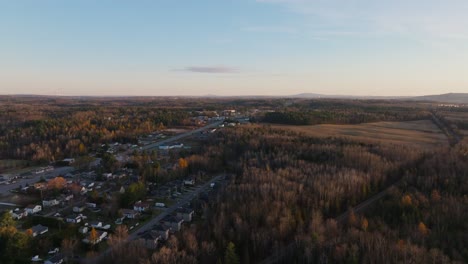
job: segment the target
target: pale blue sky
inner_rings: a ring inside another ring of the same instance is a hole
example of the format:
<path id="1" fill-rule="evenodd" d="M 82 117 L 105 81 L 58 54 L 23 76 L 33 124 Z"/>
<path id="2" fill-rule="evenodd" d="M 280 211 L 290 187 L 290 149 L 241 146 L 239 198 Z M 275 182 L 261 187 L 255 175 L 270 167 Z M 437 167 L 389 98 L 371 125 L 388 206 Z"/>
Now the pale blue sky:
<path id="1" fill-rule="evenodd" d="M 119 95 L 282 95 L 302 93 L 361 95 L 416 95 L 452 92 L 468 92 L 468 1 L 464 0 L 265 0 L 73 0 L 0 0 L 0 94 Z"/>

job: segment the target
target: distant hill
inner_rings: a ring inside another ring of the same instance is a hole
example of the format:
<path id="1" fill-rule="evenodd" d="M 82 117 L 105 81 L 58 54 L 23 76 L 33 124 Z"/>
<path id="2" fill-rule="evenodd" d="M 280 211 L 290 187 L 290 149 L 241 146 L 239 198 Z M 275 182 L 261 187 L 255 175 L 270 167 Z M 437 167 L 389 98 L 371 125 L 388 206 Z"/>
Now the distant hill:
<path id="1" fill-rule="evenodd" d="M 424 101 L 442 102 L 447 103 L 468 104 L 468 93 L 448 93 L 446 94 L 436 95 L 432 95 L 420 96 L 411 98 L 411 100 Z"/>
<path id="2" fill-rule="evenodd" d="M 302 93 L 300 94 L 292 95 L 287 97 L 294 98 L 313 99 L 318 98 L 339 99 L 381 99 L 385 100 L 390 99 L 404 99 L 409 97 L 395 96 L 363 96 L 343 95 L 330 95 L 311 93 Z"/>

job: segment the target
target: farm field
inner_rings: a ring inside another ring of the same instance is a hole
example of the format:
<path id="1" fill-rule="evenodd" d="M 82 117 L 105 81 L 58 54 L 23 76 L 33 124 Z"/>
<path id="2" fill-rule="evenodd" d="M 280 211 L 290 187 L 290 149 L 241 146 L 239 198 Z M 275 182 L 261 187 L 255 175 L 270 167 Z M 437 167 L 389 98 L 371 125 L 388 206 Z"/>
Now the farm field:
<path id="1" fill-rule="evenodd" d="M 272 125 L 274 128 L 291 130 L 312 136 L 323 137 L 344 137 L 363 142 L 379 142 L 393 144 L 402 144 L 419 148 L 428 149 L 442 145 L 448 144 L 446 136 L 429 120 L 422 120 L 418 121 L 398 122 L 383 122 L 369 123 L 354 125 L 337 125 L 327 124 L 308 126 Z"/>

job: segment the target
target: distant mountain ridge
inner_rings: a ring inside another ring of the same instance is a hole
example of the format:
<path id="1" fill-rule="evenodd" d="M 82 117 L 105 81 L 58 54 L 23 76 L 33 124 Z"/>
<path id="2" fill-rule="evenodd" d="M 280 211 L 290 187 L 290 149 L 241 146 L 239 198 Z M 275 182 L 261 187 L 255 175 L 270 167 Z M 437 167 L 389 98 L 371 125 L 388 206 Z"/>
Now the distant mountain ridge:
<path id="1" fill-rule="evenodd" d="M 89 98 L 112 99 L 117 99 L 122 100 L 130 98 L 209 98 L 220 98 L 218 99 L 227 98 L 252 99 L 283 98 L 308 99 L 344 99 L 367 100 L 398 100 L 419 101 L 436 102 L 454 104 L 464 104 L 468 105 L 468 93 L 449 93 L 437 95 L 413 96 L 366 96 L 344 95 L 331 95 L 312 93 L 299 93 L 301 94 L 278 96 L 280 95 L 249 95 L 227 96 L 211 94 L 203 95 L 193 95 L 153 96 L 145 96 L 141 95 L 131 96 L 133 95 L 125 96 L 75 96 L 64 96 L 42 95 L 27 94 L 5 95 L 0 94 L 0 98 L 10 98 L 14 97 L 25 98 L 58 98 L 62 97 L 67 98 L 75 98 L 84 99 Z"/>
<path id="2" fill-rule="evenodd" d="M 446 103 L 467 104 L 468 104 L 468 93 L 449 93 L 445 94 L 437 95 L 432 95 L 420 96 L 411 98 L 412 100 L 423 101 L 443 102 Z"/>
<path id="3" fill-rule="evenodd" d="M 418 101 L 440 102 L 445 103 L 468 104 L 468 93 L 451 93 L 436 95 L 429 95 L 412 97 L 408 96 L 363 96 L 341 95 L 328 95 L 312 93 L 303 93 L 301 94 L 297 94 L 288 97 L 292 98 L 296 98 L 313 99 L 318 98 L 355 99 L 390 99 Z"/>

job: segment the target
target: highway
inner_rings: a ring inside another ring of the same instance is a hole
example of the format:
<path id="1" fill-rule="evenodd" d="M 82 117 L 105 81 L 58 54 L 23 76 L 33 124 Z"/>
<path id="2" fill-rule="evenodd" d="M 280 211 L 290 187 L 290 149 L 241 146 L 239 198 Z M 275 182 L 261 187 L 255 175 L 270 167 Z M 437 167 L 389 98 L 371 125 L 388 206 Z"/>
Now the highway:
<path id="1" fill-rule="evenodd" d="M 15 183 L 11 184 L 0 185 L 0 195 L 2 194 L 6 194 L 11 190 L 18 188 L 20 185 L 24 187 L 27 184 L 31 185 L 32 184 L 36 183 L 42 177 L 48 178 L 55 177 L 60 175 L 64 175 L 74 170 L 74 168 L 72 167 L 58 167 L 60 168 L 55 168 L 53 171 L 36 174 L 33 173 L 31 178 L 27 178 L 17 179 Z"/>
<path id="2" fill-rule="evenodd" d="M 206 130 L 219 127 L 224 121 L 225 120 L 220 120 L 222 121 L 217 121 L 200 128 L 183 133 L 179 134 L 167 139 L 154 143 L 147 145 L 142 147 L 141 150 L 150 150 L 158 147 L 165 144 L 183 139 L 184 138 L 191 136 L 194 134 L 205 131 Z"/>

